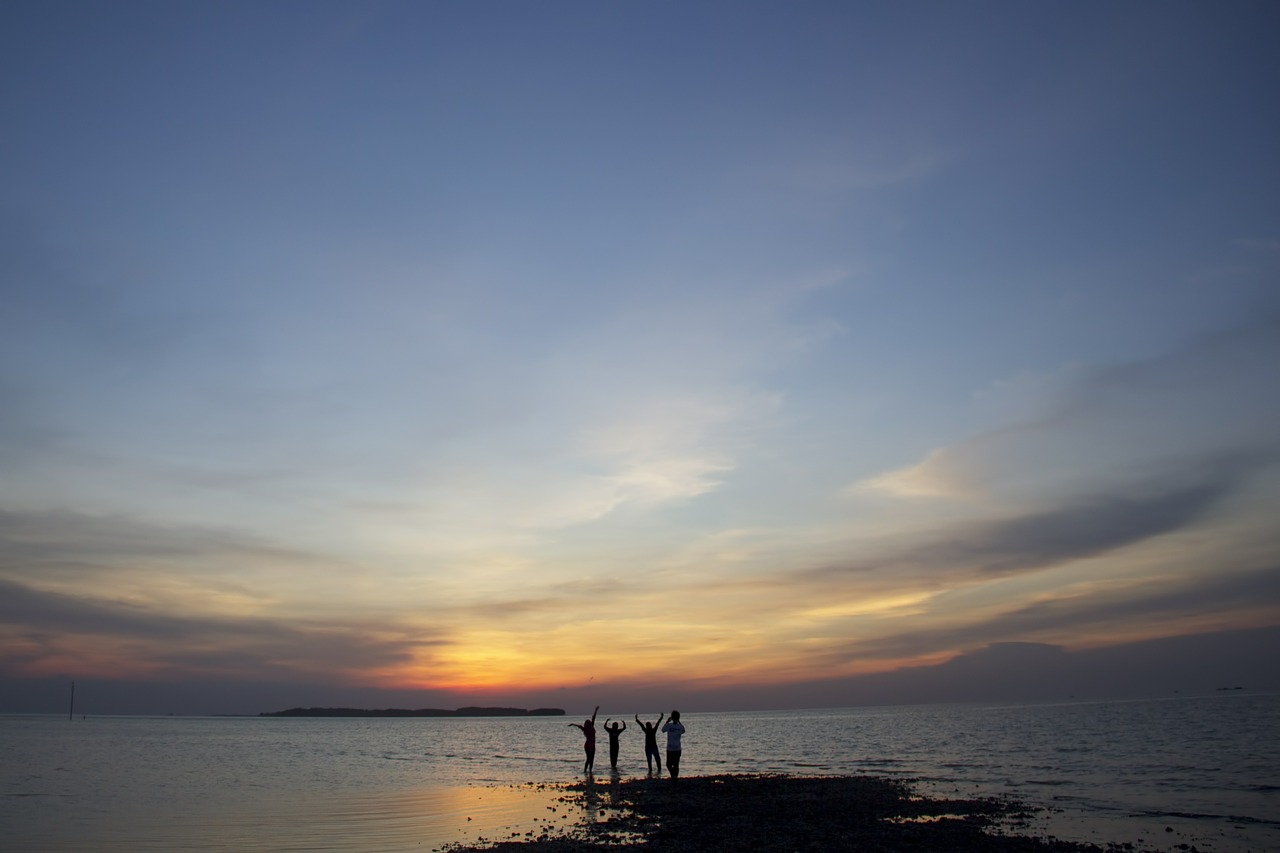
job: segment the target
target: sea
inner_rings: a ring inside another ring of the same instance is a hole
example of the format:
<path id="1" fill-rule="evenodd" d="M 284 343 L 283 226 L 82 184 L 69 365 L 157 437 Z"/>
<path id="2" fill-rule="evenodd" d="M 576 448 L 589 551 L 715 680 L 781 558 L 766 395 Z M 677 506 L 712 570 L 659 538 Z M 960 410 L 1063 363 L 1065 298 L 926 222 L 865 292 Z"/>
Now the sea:
<path id="1" fill-rule="evenodd" d="M 0 848 L 10 853 L 180 851 L 341 851 L 349 853 L 438 850 L 452 843 L 493 842 L 558 834 L 596 816 L 566 799 L 559 785 L 583 781 L 581 734 L 566 724 L 579 717 L 441 718 L 126 717 L 3 715 L 0 719 Z M 1014 799 L 1036 809 L 1010 832 L 1100 844 L 1129 843 L 1142 850 L 1234 852 L 1280 851 L 1280 695 L 1234 692 L 1146 700 L 1011 704 L 960 704 L 787 711 L 681 714 L 686 727 L 681 774 L 780 773 L 799 775 L 874 775 L 907 780 L 923 795 L 950 797 L 991 796 Z M 611 771 L 603 732 L 590 784 L 604 789 L 620 780 L 647 779 L 642 735 L 630 709 L 612 709 L 612 717 L 628 721 L 617 770 Z"/>

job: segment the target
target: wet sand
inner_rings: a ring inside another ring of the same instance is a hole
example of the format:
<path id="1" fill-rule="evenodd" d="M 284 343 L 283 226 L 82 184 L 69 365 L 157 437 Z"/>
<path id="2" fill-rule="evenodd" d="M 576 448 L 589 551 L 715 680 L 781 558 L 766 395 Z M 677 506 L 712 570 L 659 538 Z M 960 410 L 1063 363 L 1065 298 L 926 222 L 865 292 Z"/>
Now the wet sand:
<path id="1" fill-rule="evenodd" d="M 923 798 L 901 781 L 869 777 L 733 776 L 683 777 L 676 786 L 665 780 L 596 781 L 565 786 L 560 801 L 580 809 L 586 819 L 576 826 L 550 826 L 517 838 L 482 838 L 475 846 L 451 845 L 443 849 L 455 853 L 489 850 L 531 853 L 577 853 L 625 848 L 683 853 L 731 850 L 831 851 L 836 850 L 971 853 L 1091 853 L 1158 849 L 1125 843 L 1100 846 L 1016 834 L 1030 813 L 1021 805 L 1007 800 Z M 1174 845 L 1184 853 L 1196 850 L 1192 845 Z"/>

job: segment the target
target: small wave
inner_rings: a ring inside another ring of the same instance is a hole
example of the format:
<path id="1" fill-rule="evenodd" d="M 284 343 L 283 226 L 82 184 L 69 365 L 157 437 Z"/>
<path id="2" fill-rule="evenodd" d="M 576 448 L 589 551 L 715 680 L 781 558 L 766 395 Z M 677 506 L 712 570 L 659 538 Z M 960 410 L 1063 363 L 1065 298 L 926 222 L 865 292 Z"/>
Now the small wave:
<path id="1" fill-rule="evenodd" d="M 1065 785 L 1071 784 L 1071 780 L 1061 779 L 1028 779 L 1024 784 L 1033 785 L 1038 785 L 1055 787 Z"/>
<path id="2" fill-rule="evenodd" d="M 923 772 L 915 775 L 918 780 L 929 782 L 945 782 L 947 783 L 965 781 L 970 781 L 958 776 L 932 774 Z"/>
<path id="3" fill-rule="evenodd" d="M 1152 811 L 1135 812 L 1134 817 L 1177 818 L 1201 821 L 1210 821 L 1267 826 L 1280 826 L 1280 820 L 1276 820 L 1249 816 L 1209 814 L 1192 812 L 1156 810 Z"/>

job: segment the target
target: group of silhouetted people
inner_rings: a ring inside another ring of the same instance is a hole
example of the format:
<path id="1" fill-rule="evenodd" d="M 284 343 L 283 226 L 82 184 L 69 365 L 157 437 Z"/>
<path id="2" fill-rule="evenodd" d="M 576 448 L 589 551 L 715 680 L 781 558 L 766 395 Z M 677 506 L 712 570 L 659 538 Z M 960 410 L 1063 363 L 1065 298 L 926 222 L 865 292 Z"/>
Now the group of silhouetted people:
<path id="1" fill-rule="evenodd" d="M 667 735 L 667 763 L 668 771 L 673 782 L 678 779 L 681 750 L 681 738 L 686 729 L 680 721 L 680 712 L 673 710 L 667 723 L 663 724 L 664 714 L 660 714 L 656 723 L 645 723 L 635 714 L 635 721 L 644 730 L 645 742 L 644 746 L 646 761 L 650 774 L 654 774 L 655 766 L 658 776 L 662 771 L 662 763 L 657 744 L 657 735 L 659 730 Z M 573 723 L 567 725 L 581 729 L 585 738 L 584 745 L 585 754 L 584 775 L 593 773 L 595 750 L 595 721 L 600 706 L 596 706 L 592 716 L 581 724 Z M 609 737 L 610 767 L 616 771 L 619 752 L 619 736 L 628 727 L 624 721 L 614 721 L 607 717 L 604 728 Z"/>

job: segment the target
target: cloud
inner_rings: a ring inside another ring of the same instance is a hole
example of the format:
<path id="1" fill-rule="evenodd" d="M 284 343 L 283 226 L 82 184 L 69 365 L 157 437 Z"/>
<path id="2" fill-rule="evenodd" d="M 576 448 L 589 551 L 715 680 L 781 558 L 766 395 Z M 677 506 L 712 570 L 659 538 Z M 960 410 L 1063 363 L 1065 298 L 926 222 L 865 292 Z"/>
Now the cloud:
<path id="1" fill-rule="evenodd" d="M 1149 359 L 1093 369 L 1076 367 L 1045 377 L 1043 383 L 1012 382 L 1002 388 L 1000 408 L 1007 411 L 1029 410 L 1039 413 L 1029 420 L 1000 425 L 930 452 L 919 462 L 861 479 L 844 490 L 846 495 L 993 501 L 1022 504 L 1032 495 L 1083 493 L 1114 483 L 1205 464 L 1206 459 L 1238 457 L 1263 465 L 1280 458 L 1280 396 L 1266 392 L 1280 368 L 1280 316 L 1266 315 L 1249 323 L 1198 338 L 1182 348 Z M 1019 405 L 1010 399 L 1020 391 L 1029 402 Z"/>
<path id="2" fill-rule="evenodd" d="M 108 673 L 113 667 L 125 672 L 189 676 L 193 673 L 232 675 L 257 681 L 285 676 L 294 680 L 310 673 L 347 681 L 381 669 L 410 663 L 421 650 L 446 642 L 438 634 L 385 624 L 313 624 L 301 619 L 286 620 L 251 617 L 219 617 L 161 612 L 153 608 L 98 598 L 43 591 L 7 580 L 0 580 L 0 634 L 6 638 L 6 651 L 0 658 L 0 666 L 11 672 L 47 672 L 51 668 L 89 661 L 106 661 Z"/>
<path id="3" fill-rule="evenodd" d="M 76 678 L 77 709 L 89 714 L 248 714 L 300 706 L 334 706 L 376 708 L 458 707 L 475 704 L 568 708 L 570 713 L 594 707 L 651 709 L 656 688 L 669 704 L 689 712 L 969 701 L 982 702 L 1041 700 L 1056 701 L 1127 697 L 1161 697 L 1211 692 L 1220 687 L 1245 686 L 1250 693 L 1278 689 L 1275 673 L 1280 671 L 1280 626 L 1160 638 L 1076 652 L 1052 643 L 991 643 L 939 663 L 853 677 L 803 679 L 783 684 L 718 684 L 666 674 L 661 680 L 597 680 L 590 683 L 485 693 L 350 686 L 319 679 L 244 680 L 213 677 L 156 681 Z M 69 686 L 66 677 L 17 678 L 0 675 L 0 712 L 66 712 Z"/>
<path id="4" fill-rule="evenodd" d="M 503 423 L 450 443 L 430 472 L 429 491 L 442 490 L 436 506 L 452 524 L 468 527 L 481 518 L 491 530 L 556 530 L 597 521 L 623 509 L 642 512 L 672 506 L 717 491 L 770 427 L 783 402 L 782 394 L 755 378 L 795 360 L 834 333 L 827 322 L 796 319 L 799 304 L 812 292 L 833 286 L 834 275 L 762 283 L 694 282 L 687 290 L 649 281 L 554 343 L 527 370 L 529 405 L 515 431 Z"/>
<path id="5" fill-rule="evenodd" d="M 247 611 L 277 607 L 286 597 L 297 603 L 312 600 L 339 581 L 349 587 L 364 574 L 356 565 L 318 553 L 281 546 L 238 528 L 146 521 L 121 514 L 92 514 L 63 509 L 39 510 L 0 509 L 0 576 L 52 591 L 79 592 L 164 607 L 185 600 L 185 607 L 208 610 Z M 292 586 L 304 572 L 311 582 L 301 591 Z"/>
<path id="6" fill-rule="evenodd" d="M 899 554 L 901 565 L 915 565 L 934 570 L 952 566 L 967 566 L 986 574 L 1000 575 L 1043 568 L 1066 561 L 1098 555 L 1181 529 L 1201 519 L 1236 484 L 1239 472 L 1228 472 L 1217 478 L 1190 486 L 1133 495 L 1107 495 L 1050 510 L 965 527 L 939 537 L 939 541 Z"/>
<path id="7" fill-rule="evenodd" d="M 968 453 L 956 452 L 955 448 L 945 448 L 932 451 L 919 463 L 879 474 L 853 484 L 845 490 L 847 494 L 878 493 L 901 498 L 966 498 L 978 496 L 981 486 L 977 466 L 972 462 L 973 448 L 969 446 Z"/>
<path id="8" fill-rule="evenodd" d="M 734 469 L 735 432 L 745 420 L 758 418 L 773 407 L 773 399 L 765 395 L 721 395 L 717 398 L 675 396 L 631 403 L 609 422 L 584 428 L 580 434 L 579 451 L 605 468 L 604 478 L 614 495 L 614 506 L 623 502 L 656 503 L 695 497 L 717 488 L 720 476 Z"/>
<path id="9" fill-rule="evenodd" d="M 533 448 L 498 448 L 496 460 L 493 447 L 468 447 L 433 469 L 424 489 L 433 494 L 429 516 L 436 527 L 458 530 L 482 528 L 494 535 L 534 535 L 598 521 L 623 508 L 643 511 L 687 501 L 716 490 L 736 466 L 738 454 L 751 445 L 751 428 L 765 420 L 775 405 L 775 397 L 762 393 L 737 392 L 708 382 L 700 393 L 688 387 L 652 387 L 629 394 L 601 393 L 597 399 L 570 399 L 559 414 L 569 422 L 537 430 L 541 438 Z"/>
<path id="10" fill-rule="evenodd" d="M 1266 624 L 1280 618 L 1276 602 L 1277 576 L 1259 556 L 1274 553 L 1256 530 L 1219 527 L 1218 508 L 1240 496 L 1248 465 L 1206 466 L 1198 479 L 1166 483 L 1147 482 L 1006 516 L 934 525 L 911 536 L 845 542 L 847 558 L 805 568 L 813 554 L 774 550 L 762 564 L 724 570 L 703 558 L 675 566 L 657 565 L 640 575 L 569 583 L 452 614 L 460 624 L 501 613 L 573 664 L 564 671 L 616 672 L 617 663 L 579 644 L 584 624 L 603 624 L 656 657 L 690 672 L 716 672 L 720 681 L 791 682 L 822 672 L 848 672 L 936 659 L 990 643 L 1046 639 L 1078 646 L 1234 625 Z M 625 668 L 631 680 L 661 679 L 658 670 L 632 662 Z M 1212 555 L 1215 576 L 1204 576 L 1201 555 Z"/>
<path id="11" fill-rule="evenodd" d="M 773 567 L 725 574 L 700 572 L 680 582 L 680 601 L 717 602 L 720 624 L 745 627 L 734 634 L 739 654 L 776 678 L 801 679 L 817 671 L 852 672 L 939 658 L 989 643 L 1049 639 L 1076 647 L 1187 632 L 1280 622 L 1280 578 L 1272 562 L 1277 542 L 1265 517 L 1240 516 L 1237 505 L 1267 499 L 1253 490 L 1256 459 L 1212 460 L 1165 477 L 1112 485 L 1108 489 L 993 515 L 936 521 L 909 534 L 868 537 L 826 546 L 843 549 L 845 556 L 814 565 L 786 565 L 786 555 L 774 554 Z"/>
<path id="12" fill-rule="evenodd" d="M 29 510 L 0 510 L 0 568 L 14 568 L 21 562 L 49 559 L 76 560 L 95 557 L 107 562 L 119 558 L 160 557 L 187 557 L 211 554 L 264 554 L 276 557 L 301 558 L 300 554 L 270 546 L 258 538 L 238 531 L 189 525 L 167 525 L 140 521 L 120 514 L 97 515 L 62 509 L 45 511 Z"/>
<path id="13" fill-rule="evenodd" d="M 235 529 L 149 523 L 118 515 L 101 516 L 61 511 L 0 511 L 0 629 L 34 666 L 51 666 L 58 661 L 95 661 L 98 666 L 149 670 L 187 667 L 237 670 L 251 659 L 265 672 L 334 670 L 342 678 L 364 669 L 371 672 L 405 663 L 445 640 L 444 632 L 414 623 L 428 610 L 425 606 L 406 619 L 386 616 L 390 608 L 382 592 L 360 568 L 329 557 L 280 547 Z M 400 596 L 417 594 L 401 586 Z"/>
<path id="14" fill-rule="evenodd" d="M 997 576 L 1038 570 L 1068 561 L 1099 555 L 1186 528 L 1201 520 L 1227 496 L 1233 493 L 1253 470 L 1250 458 L 1206 464 L 1193 476 L 1186 471 L 1178 481 L 1150 481 L 1074 499 L 1061 505 L 990 520 L 968 521 L 930 533 L 913 535 L 928 541 L 892 549 L 888 555 L 848 562 L 815 571 L 821 575 L 860 574 L 892 570 L 899 579 L 904 575 Z"/>
<path id="15" fill-rule="evenodd" d="M 1229 622 L 1239 618 L 1233 614 L 1248 613 L 1261 614 L 1268 622 L 1280 622 L 1280 564 L 1249 571 L 1223 567 L 1213 576 L 1154 577 L 1113 591 L 1104 589 L 1091 596 L 1068 594 L 1026 604 L 987 621 L 983 626 L 984 636 L 1024 636 L 1034 633 L 1074 633 L 1082 645 L 1094 645 L 1087 640 L 1095 629 L 1114 637 L 1116 625 L 1125 621 L 1152 624 L 1174 620 L 1184 623 L 1200 618 Z"/>
<path id="16" fill-rule="evenodd" d="M 1211 631 L 1112 644 L 1085 650 L 1071 650 L 1057 644 L 1029 642 L 992 642 L 934 664 L 841 679 L 818 680 L 788 685 L 784 694 L 802 707 L 819 701 L 835 705 L 958 701 L 1011 701 L 1164 696 L 1210 692 L 1222 686 L 1246 686 L 1252 690 L 1273 690 L 1280 685 L 1273 674 L 1280 663 L 1280 626 L 1272 625 L 1244 629 Z"/>
<path id="17" fill-rule="evenodd" d="M 828 648 L 822 656 L 823 664 L 835 668 L 853 661 L 900 661 L 955 650 L 970 650 L 994 643 L 1008 643 L 1031 638 L 1053 638 L 1079 650 L 1111 645 L 1123 640 L 1206 632 L 1243 626 L 1280 625 L 1280 567 L 1274 565 L 1257 568 L 1232 568 L 1212 577 L 1177 575 L 1150 578 L 1087 590 L 1065 589 L 1041 593 L 1031 602 L 1010 602 L 994 613 L 984 612 L 954 616 L 950 625 L 912 624 L 909 630 L 893 631 Z"/>

